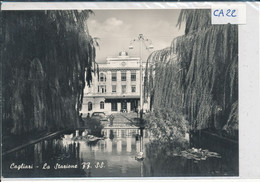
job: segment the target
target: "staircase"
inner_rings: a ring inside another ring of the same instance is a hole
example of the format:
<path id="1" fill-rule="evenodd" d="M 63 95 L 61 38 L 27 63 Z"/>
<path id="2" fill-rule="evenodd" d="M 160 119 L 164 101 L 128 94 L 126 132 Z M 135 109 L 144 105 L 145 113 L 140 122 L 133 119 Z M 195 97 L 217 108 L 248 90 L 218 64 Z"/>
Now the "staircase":
<path id="1" fill-rule="evenodd" d="M 124 126 L 133 124 L 120 113 L 118 113 L 113 115 L 114 116 L 113 125 L 114 126 Z"/>

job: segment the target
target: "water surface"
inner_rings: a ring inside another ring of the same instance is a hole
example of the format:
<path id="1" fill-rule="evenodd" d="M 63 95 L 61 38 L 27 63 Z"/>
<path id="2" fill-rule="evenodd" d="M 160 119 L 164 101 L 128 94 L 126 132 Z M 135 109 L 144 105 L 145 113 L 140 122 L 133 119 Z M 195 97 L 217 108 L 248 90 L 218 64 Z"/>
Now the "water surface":
<path id="1" fill-rule="evenodd" d="M 177 146 L 173 146 L 170 142 L 166 144 L 158 143 L 151 143 L 149 140 L 149 132 L 144 130 L 142 139 L 136 136 L 142 132 L 138 129 L 105 129 L 103 132 L 107 138 L 97 142 L 75 141 L 64 139 L 64 134 L 55 138 L 42 141 L 18 151 L 14 152 L 3 157 L 3 176 L 6 177 L 163 177 L 186 176 L 238 176 L 238 154 L 237 149 L 218 142 L 206 137 L 197 140 L 195 135 L 191 141 L 193 147 L 207 147 L 221 154 L 221 158 L 209 158 L 203 161 L 197 161 L 179 156 L 172 155 Z M 144 154 L 144 160 L 139 160 L 136 158 L 141 150 Z"/>

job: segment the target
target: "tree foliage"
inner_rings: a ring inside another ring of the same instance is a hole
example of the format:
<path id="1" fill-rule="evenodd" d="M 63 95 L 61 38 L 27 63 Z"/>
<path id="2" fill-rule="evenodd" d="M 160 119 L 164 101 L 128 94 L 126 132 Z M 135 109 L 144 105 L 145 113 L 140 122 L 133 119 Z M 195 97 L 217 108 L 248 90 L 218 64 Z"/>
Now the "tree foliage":
<path id="1" fill-rule="evenodd" d="M 92 64 L 95 60 L 95 49 L 93 40 L 88 31 L 86 21 L 89 16 L 92 12 L 87 10 L 81 11 L 67 10 L 65 11 L 5 11 L 1 12 L 0 16 L 2 23 L 0 28 L 4 45 L 1 50 L 1 54 L 3 62 L 3 74 L 4 120 L 3 124 L 6 132 L 14 134 L 22 134 L 33 131 L 54 130 L 68 128 L 72 128 L 78 126 L 78 113 L 82 106 L 83 96 L 83 90 L 85 86 L 85 80 L 89 85 L 91 81 Z"/>
<path id="2" fill-rule="evenodd" d="M 231 126 L 237 126 L 238 120 L 237 113 L 238 89 L 238 29 L 237 25 L 211 25 L 210 18 L 210 10 L 182 10 L 180 14 L 178 23 L 179 27 L 184 21 L 186 25 L 185 35 L 175 38 L 170 47 L 163 50 L 153 52 L 149 57 L 147 62 L 152 63 L 147 65 L 146 74 L 147 80 L 145 84 L 146 96 L 150 96 L 152 105 L 154 109 L 159 108 L 170 108 L 186 116 L 192 129 L 214 128 L 220 130 L 225 126 L 229 131 L 239 129 L 236 127 L 228 127 Z"/>

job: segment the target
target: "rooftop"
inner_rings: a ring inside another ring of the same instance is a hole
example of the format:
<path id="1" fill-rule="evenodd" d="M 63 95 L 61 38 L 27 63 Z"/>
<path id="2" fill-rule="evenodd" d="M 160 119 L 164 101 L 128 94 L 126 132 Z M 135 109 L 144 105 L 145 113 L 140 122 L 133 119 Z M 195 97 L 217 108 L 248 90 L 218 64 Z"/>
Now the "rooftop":
<path id="1" fill-rule="evenodd" d="M 125 60 L 123 61 L 130 60 L 138 60 L 141 58 L 137 57 L 131 57 L 127 54 L 129 53 L 125 51 L 121 51 L 121 53 L 120 51 L 117 57 L 109 57 L 105 60 L 109 61 L 113 60 L 114 61 L 118 61 Z"/>

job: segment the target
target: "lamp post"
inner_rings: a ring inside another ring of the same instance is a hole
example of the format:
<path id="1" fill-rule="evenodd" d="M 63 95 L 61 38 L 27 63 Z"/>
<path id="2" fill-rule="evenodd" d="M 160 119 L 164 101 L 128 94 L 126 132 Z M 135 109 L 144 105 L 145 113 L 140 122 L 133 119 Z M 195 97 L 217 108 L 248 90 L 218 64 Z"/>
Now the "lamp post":
<path id="1" fill-rule="evenodd" d="M 146 50 L 153 49 L 152 41 L 151 40 L 146 38 L 143 34 L 139 34 L 137 38 L 133 39 L 130 43 L 129 49 L 134 49 L 133 43 L 138 41 L 140 45 L 139 44 L 140 52 L 140 111 L 141 111 L 140 114 L 140 118 L 142 121 L 142 114 L 141 112 L 143 112 L 143 82 L 142 84 L 143 80 L 143 71 L 142 67 L 143 61 L 142 63 L 143 51 L 143 45 L 145 45 Z M 147 46 L 146 42 L 150 44 Z"/>

